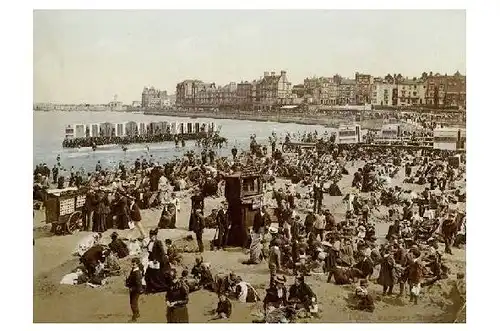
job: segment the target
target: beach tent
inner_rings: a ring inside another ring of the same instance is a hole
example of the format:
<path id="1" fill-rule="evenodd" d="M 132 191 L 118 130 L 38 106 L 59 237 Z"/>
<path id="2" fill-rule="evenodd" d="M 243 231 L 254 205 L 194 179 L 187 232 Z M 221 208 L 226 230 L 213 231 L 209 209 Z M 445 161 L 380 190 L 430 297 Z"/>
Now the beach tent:
<path id="1" fill-rule="evenodd" d="M 100 136 L 100 125 L 95 123 L 90 125 L 91 129 L 90 130 L 90 136 L 92 137 L 96 137 Z"/>
<path id="2" fill-rule="evenodd" d="M 116 136 L 121 137 L 125 136 L 125 127 L 126 123 L 116 123 Z"/>
<path id="3" fill-rule="evenodd" d="M 85 124 L 77 124 L 75 125 L 74 136 L 77 138 L 82 138 L 86 136 Z"/>
<path id="4" fill-rule="evenodd" d="M 111 137 L 116 135 L 115 126 L 115 125 L 109 122 L 104 122 L 106 123 L 101 123 L 99 128 L 100 130 L 100 135 L 106 137 Z"/>
<path id="5" fill-rule="evenodd" d="M 160 133 L 164 134 L 168 134 L 170 130 L 170 128 L 169 123 L 165 121 L 161 121 L 163 122 L 160 122 Z"/>
<path id="6" fill-rule="evenodd" d="M 178 130 L 178 124 L 177 122 L 174 122 L 170 123 L 170 133 L 173 134 L 177 134 Z"/>
<path id="7" fill-rule="evenodd" d="M 138 124 L 139 130 L 139 135 L 147 135 L 147 123 L 141 122 Z"/>
<path id="8" fill-rule="evenodd" d="M 130 121 L 125 124 L 125 135 L 129 136 L 133 136 L 138 135 L 139 132 L 137 123 L 133 121 Z"/>

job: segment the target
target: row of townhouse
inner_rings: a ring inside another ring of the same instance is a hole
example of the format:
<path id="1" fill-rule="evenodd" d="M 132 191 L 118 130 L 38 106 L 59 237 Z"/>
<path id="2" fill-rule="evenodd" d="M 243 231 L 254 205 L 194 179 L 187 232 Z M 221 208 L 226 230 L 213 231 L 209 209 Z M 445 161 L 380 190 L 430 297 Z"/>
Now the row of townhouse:
<path id="1" fill-rule="evenodd" d="M 409 79 L 404 77 L 400 74 L 388 75 L 384 78 L 374 77 L 370 75 L 356 72 L 354 79 L 338 76 L 305 78 L 302 84 L 292 85 L 287 76 L 287 71 L 282 71 L 278 74 L 274 72 L 264 72 L 264 76 L 257 80 L 236 83 L 232 82 L 224 86 L 218 86 L 214 83 L 206 83 L 199 80 L 186 80 L 178 84 L 176 88 L 176 105 L 182 107 L 222 107 L 227 106 L 252 109 L 270 109 L 277 106 L 305 103 L 316 105 L 369 105 L 402 107 L 407 106 L 427 106 L 439 108 L 454 107 L 465 109 L 466 91 L 466 77 L 458 72 L 453 75 L 428 74 L 424 73 L 422 77 Z"/>
<path id="2" fill-rule="evenodd" d="M 214 83 L 205 83 L 199 80 L 186 80 L 176 85 L 176 105 L 182 107 L 211 107 L 238 106 L 243 108 L 260 109 L 266 109 L 271 108 L 277 105 L 285 105 L 294 103 L 294 97 L 291 84 L 288 79 L 286 71 L 281 71 L 279 75 L 274 72 L 264 72 L 264 76 L 258 80 L 249 81 L 242 81 L 239 83 L 232 82 L 224 86 L 218 86 Z"/>

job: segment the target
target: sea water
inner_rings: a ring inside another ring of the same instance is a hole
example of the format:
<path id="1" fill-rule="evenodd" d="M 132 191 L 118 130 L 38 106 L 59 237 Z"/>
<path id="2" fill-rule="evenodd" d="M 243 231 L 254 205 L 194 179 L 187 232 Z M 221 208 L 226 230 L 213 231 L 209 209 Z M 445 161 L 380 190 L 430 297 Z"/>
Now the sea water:
<path id="1" fill-rule="evenodd" d="M 105 167 L 117 167 L 120 161 L 128 165 L 133 164 L 136 159 L 145 157 L 149 161 L 151 154 L 155 162 L 163 163 L 183 156 L 188 150 L 201 151 L 194 141 L 186 141 L 186 146 L 176 148 L 174 142 L 168 142 L 145 144 L 135 144 L 127 145 L 127 151 L 123 151 L 121 146 L 98 146 L 97 150 L 93 151 L 89 148 L 63 148 L 62 143 L 64 136 L 65 127 L 70 124 L 85 124 L 109 122 L 114 123 L 121 123 L 130 121 L 143 122 L 158 122 L 162 121 L 173 122 L 215 122 L 217 126 L 221 128 L 221 136 L 228 138 L 228 144 L 221 149 L 214 149 L 220 156 L 229 156 L 232 148 L 236 146 L 239 151 L 249 148 L 250 136 L 255 134 L 259 143 L 269 144 L 268 138 L 274 130 L 282 140 L 287 133 L 308 132 L 316 131 L 320 134 L 332 131 L 331 129 L 316 125 L 305 125 L 290 123 L 261 122 L 238 120 L 200 118 L 196 119 L 179 117 L 160 116 L 118 112 L 61 112 L 57 111 L 45 112 L 35 111 L 33 126 L 33 168 L 37 164 L 45 162 L 51 169 L 56 162 L 56 158 L 60 154 L 60 161 L 63 168 L 70 169 L 72 165 L 77 169 L 83 168 L 87 171 L 93 171 L 98 160 Z"/>

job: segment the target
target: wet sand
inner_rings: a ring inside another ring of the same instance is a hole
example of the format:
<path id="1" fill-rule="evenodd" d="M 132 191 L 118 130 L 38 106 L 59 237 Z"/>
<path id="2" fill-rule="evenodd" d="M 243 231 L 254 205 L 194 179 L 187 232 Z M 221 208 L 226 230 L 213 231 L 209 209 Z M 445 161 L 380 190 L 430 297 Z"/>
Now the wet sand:
<path id="1" fill-rule="evenodd" d="M 122 275 L 109 278 L 107 284 L 100 288 L 91 288 L 85 285 L 70 286 L 58 284 L 62 277 L 78 265 L 78 258 L 71 255 L 80 239 L 89 234 L 84 232 L 65 236 L 52 236 L 44 222 L 43 212 L 36 211 L 34 226 L 34 287 L 33 318 L 34 322 L 122 323 L 130 320 L 130 314 L 128 290 L 124 286 L 124 280 L 130 269 L 129 258 L 122 260 Z M 317 295 L 320 306 L 320 318 L 312 319 L 307 322 L 453 322 L 459 309 L 457 299 L 448 295 L 452 288 L 457 272 L 465 272 L 465 249 L 453 249 L 454 256 L 445 255 L 446 263 L 451 269 L 450 277 L 422 290 L 418 305 L 409 304 L 409 298 L 381 297 L 382 287 L 375 283 L 375 278 L 370 282 L 369 289 L 376 299 L 374 314 L 352 310 L 348 306 L 348 297 L 353 291 L 354 285 L 341 286 L 326 282 L 326 275 L 312 275 L 305 279 Z M 245 265 L 241 263 L 249 257 L 240 249 L 228 249 L 228 251 L 209 251 L 208 241 L 214 238 L 214 230 L 207 230 L 204 235 L 205 247 L 204 260 L 210 262 L 214 273 L 232 270 L 254 286 L 263 299 L 269 279 L 268 264 L 264 262 L 259 265 Z M 217 303 L 217 295 L 207 291 L 198 291 L 190 294 L 188 307 L 190 322 L 199 323 L 209 322 L 208 312 L 215 308 Z M 140 304 L 141 317 L 138 322 L 166 322 L 164 294 L 141 295 Z M 171 238 L 175 239 L 186 236 L 190 209 L 189 192 L 182 192 L 181 213 L 178 217 L 178 230 L 160 230 L 159 235 L 160 239 Z M 229 320 L 222 322 L 251 322 L 262 307 L 262 303 L 248 304 L 233 302 L 233 314 Z M 345 212 L 345 206 L 341 201 L 342 197 L 331 197 L 325 193 L 324 206 L 334 212 L 336 219 L 342 218 Z M 147 231 L 156 226 L 160 216 L 160 210 L 142 210 L 143 223 Z M 339 185 L 344 195 L 352 180 L 352 172 L 361 164 L 348 167 L 350 174 L 342 178 Z M 377 236 L 383 237 L 387 231 L 389 224 L 379 220 L 376 226 Z M 205 204 L 206 213 L 217 206 L 222 198 L 215 199 L 207 198 Z M 185 253 L 183 263 L 191 268 L 197 253 Z M 404 175 L 402 169 L 392 184 L 406 187 L 401 182 Z M 108 230 L 103 236 L 107 243 L 112 230 Z M 130 230 L 119 231 L 121 236 L 130 235 Z M 288 277 L 288 286 L 293 282 L 293 277 Z M 279 180 L 277 185 L 283 185 L 283 181 Z M 395 288 L 396 293 L 400 290 Z"/>

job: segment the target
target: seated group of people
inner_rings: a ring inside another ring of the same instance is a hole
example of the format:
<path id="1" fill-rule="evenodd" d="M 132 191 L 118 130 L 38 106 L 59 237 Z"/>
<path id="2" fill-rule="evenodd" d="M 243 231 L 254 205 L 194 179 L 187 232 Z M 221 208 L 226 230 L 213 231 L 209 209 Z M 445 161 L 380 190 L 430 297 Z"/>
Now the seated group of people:
<path id="1" fill-rule="evenodd" d="M 119 259 L 126 258 L 129 254 L 129 247 L 119 238 L 117 232 L 111 233 L 111 241 L 107 246 L 100 243 L 102 236 L 99 234 L 93 234 L 86 238 L 79 244 L 75 253 L 80 256 L 80 260 L 81 266 L 77 267 L 72 273 L 65 275 L 61 281 L 61 284 L 68 284 L 73 285 L 87 283 L 99 286 L 104 284 L 107 277 L 120 275 L 121 269 L 119 263 Z"/>
<path id="2" fill-rule="evenodd" d="M 308 284 L 305 283 L 305 277 L 301 275 L 296 276 L 294 284 L 287 289 L 286 283 L 287 281 L 286 276 L 280 275 L 272 275 L 269 286 L 266 290 L 266 295 L 264 299 L 264 307 L 265 317 L 263 322 L 274 323 L 286 322 L 295 320 L 298 312 L 303 311 L 309 314 L 316 314 L 319 312 L 316 295 Z"/>

